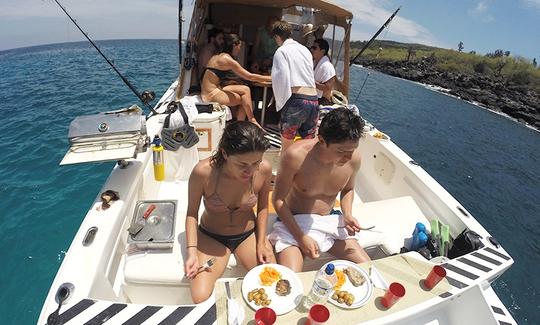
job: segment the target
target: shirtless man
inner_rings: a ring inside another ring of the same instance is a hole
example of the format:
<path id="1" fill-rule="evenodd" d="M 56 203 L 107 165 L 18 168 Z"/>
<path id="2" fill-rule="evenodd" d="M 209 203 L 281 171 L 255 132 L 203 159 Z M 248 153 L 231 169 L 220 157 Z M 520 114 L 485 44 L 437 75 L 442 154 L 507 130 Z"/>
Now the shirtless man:
<path id="1" fill-rule="evenodd" d="M 208 43 L 200 49 L 198 59 L 198 75 L 202 80 L 202 74 L 208 62 L 213 55 L 220 53 L 222 48 L 224 44 L 224 34 L 222 30 L 215 28 L 208 31 Z"/>
<path id="2" fill-rule="evenodd" d="M 281 167 L 277 175 L 273 197 L 273 203 L 279 218 L 269 236 L 269 240 L 275 247 L 279 263 L 288 267 L 297 272 L 302 271 L 304 255 L 314 259 L 318 258 L 320 253 L 327 251 L 339 259 L 345 259 L 357 263 L 368 261 L 369 257 L 352 235 L 361 229 L 360 224 L 352 214 L 355 177 L 360 167 L 361 158 L 358 148 L 364 125 L 363 120 L 345 107 L 331 111 L 325 116 L 320 126 L 318 138 L 297 142 L 291 145 L 290 149 L 282 153 Z M 340 196 L 341 214 L 332 214 L 338 192 Z"/>

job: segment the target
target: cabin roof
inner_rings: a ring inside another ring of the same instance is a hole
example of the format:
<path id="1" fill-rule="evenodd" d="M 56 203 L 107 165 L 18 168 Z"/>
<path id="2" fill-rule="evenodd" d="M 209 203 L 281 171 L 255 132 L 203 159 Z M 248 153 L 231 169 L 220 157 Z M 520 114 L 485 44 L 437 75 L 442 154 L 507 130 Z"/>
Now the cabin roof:
<path id="1" fill-rule="evenodd" d="M 352 19 L 353 15 L 351 12 L 339 6 L 328 1 L 320 0 L 283 0 L 279 1 L 273 0 L 199 0 L 198 3 L 201 4 L 222 3 L 233 4 L 238 4 L 267 7 L 280 8 L 287 8 L 293 6 L 300 6 L 317 9 L 322 11 L 329 15 L 334 16 L 340 19 Z"/>

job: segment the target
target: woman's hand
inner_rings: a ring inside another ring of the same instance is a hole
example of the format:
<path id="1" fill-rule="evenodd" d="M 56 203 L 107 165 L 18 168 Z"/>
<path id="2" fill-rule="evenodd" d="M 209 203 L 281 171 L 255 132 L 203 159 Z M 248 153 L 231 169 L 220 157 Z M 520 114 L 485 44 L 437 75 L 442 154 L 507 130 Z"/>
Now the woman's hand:
<path id="1" fill-rule="evenodd" d="M 355 234 L 355 233 L 360 231 L 361 228 L 357 219 L 351 216 L 344 216 L 344 218 L 345 228 L 350 236 L 356 235 Z"/>
<path id="2" fill-rule="evenodd" d="M 199 261 L 197 255 L 196 251 L 195 253 L 189 253 L 187 258 L 184 263 L 184 272 L 186 277 L 190 279 L 193 279 L 197 274 L 200 267 Z"/>
<path id="3" fill-rule="evenodd" d="M 256 248 L 257 262 L 262 264 L 269 263 L 273 263 L 274 261 L 274 255 L 273 250 L 269 242 L 266 241 L 261 243 L 257 243 Z"/>
<path id="4" fill-rule="evenodd" d="M 314 239 L 309 236 L 304 234 L 299 242 L 299 247 L 303 253 L 305 255 L 313 259 L 319 258 L 320 254 L 319 247 L 317 243 Z"/>

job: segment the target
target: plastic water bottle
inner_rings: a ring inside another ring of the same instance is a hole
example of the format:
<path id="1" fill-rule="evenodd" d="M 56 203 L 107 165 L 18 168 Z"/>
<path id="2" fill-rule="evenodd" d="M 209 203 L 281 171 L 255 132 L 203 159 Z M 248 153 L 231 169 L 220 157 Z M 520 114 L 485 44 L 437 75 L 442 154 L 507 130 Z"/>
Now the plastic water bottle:
<path id="1" fill-rule="evenodd" d="M 426 232 L 427 232 L 426 228 L 424 224 L 420 222 L 419 221 L 416 225 L 412 235 L 412 239 L 411 250 L 415 251 L 424 246 L 427 242 L 428 238 Z"/>
<path id="2" fill-rule="evenodd" d="M 305 299 L 303 304 L 306 309 L 310 308 L 315 304 L 325 304 L 337 281 L 337 276 L 335 273 L 335 267 L 333 263 L 328 263 L 324 269 L 319 270 L 315 278 L 313 285 L 309 294 Z"/>

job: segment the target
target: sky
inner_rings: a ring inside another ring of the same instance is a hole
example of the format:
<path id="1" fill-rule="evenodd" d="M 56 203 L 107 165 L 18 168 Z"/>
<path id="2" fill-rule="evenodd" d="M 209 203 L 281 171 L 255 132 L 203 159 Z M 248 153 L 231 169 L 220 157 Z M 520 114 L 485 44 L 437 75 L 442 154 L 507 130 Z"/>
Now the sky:
<path id="1" fill-rule="evenodd" d="M 387 30 L 383 31 L 378 39 L 420 44 L 457 49 L 459 42 L 463 42 L 465 53 L 473 50 L 482 55 L 500 49 L 510 52 L 512 56 L 540 59 L 540 0 L 335 0 L 331 1 L 348 9 L 354 16 L 351 40 L 368 40 L 386 20 L 394 10 L 401 6 L 400 11 Z M 93 40 L 116 39 L 144 39 L 149 38 L 176 39 L 178 34 L 177 19 L 178 2 L 174 0 L 61 0 L 61 2 Z M 85 39 L 60 9 L 53 0 L 0 0 L 0 50 L 44 44 L 71 42 Z M 193 6 L 193 0 L 184 0 L 184 15 L 189 22 Z M 184 23 L 184 33 L 189 25 Z"/>

